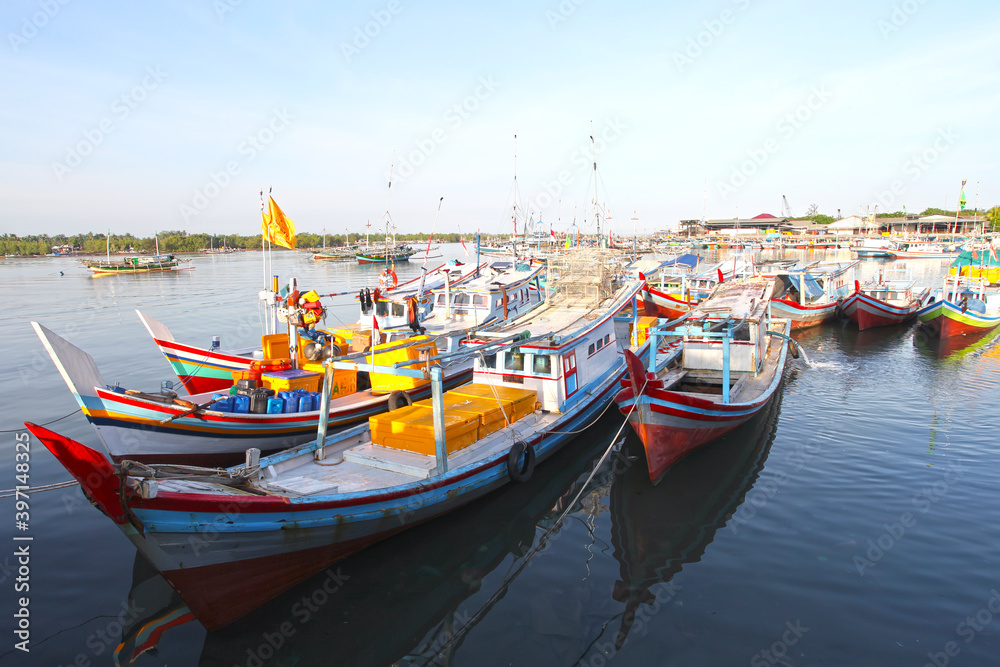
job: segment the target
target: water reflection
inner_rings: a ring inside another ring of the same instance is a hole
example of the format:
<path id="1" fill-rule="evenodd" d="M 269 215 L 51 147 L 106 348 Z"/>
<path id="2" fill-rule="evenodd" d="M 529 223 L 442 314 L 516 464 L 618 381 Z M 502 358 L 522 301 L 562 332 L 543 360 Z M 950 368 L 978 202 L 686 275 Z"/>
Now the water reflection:
<path id="1" fill-rule="evenodd" d="M 619 580 L 614 583 L 613 598 L 625 605 L 614 641 L 617 650 L 625 643 L 641 605 L 652 605 L 672 596 L 672 590 L 656 586 L 669 583 L 685 564 L 698 562 L 719 529 L 723 527 L 743 502 L 764 464 L 776 431 L 781 401 L 780 391 L 763 412 L 716 443 L 697 450 L 670 469 L 657 487 L 650 486 L 644 465 L 634 465 L 613 479 L 610 497 L 614 558 L 619 562 Z M 641 443 L 635 438 L 629 438 L 627 447 L 641 455 Z"/>
<path id="2" fill-rule="evenodd" d="M 996 330 L 970 333 L 962 336 L 954 336 L 943 339 L 930 335 L 919 326 L 914 333 L 913 345 L 926 357 L 952 361 L 960 360 L 968 356 L 984 351 L 997 336 Z"/>

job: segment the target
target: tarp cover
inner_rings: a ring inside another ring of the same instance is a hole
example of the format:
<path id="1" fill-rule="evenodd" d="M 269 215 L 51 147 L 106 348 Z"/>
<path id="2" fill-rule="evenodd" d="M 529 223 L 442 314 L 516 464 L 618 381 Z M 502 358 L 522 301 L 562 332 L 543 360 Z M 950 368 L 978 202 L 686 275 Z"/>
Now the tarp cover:
<path id="1" fill-rule="evenodd" d="M 804 284 L 806 298 L 810 300 L 818 298 L 825 293 L 813 276 L 807 272 L 804 275 L 804 280 L 799 280 L 803 273 L 801 272 L 790 272 L 786 275 L 782 275 L 781 278 L 787 289 L 793 286 L 796 290 L 800 290 L 800 284 Z"/>

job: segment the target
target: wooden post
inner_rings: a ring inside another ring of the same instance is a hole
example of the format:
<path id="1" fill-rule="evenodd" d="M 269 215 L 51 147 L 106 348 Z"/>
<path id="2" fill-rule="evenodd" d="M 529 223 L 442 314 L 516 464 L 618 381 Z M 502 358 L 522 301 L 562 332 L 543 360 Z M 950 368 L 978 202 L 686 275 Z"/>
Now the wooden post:
<path id="1" fill-rule="evenodd" d="M 325 459 L 325 442 L 328 428 L 329 412 L 329 406 L 332 390 L 332 385 L 334 373 L 333 362 L 332 358 L 324 361 L 324 376 L 320 404 L 320 416 L 317 435 L 317 441 L 318 445 L 314 457 L 317 461 Z"/>

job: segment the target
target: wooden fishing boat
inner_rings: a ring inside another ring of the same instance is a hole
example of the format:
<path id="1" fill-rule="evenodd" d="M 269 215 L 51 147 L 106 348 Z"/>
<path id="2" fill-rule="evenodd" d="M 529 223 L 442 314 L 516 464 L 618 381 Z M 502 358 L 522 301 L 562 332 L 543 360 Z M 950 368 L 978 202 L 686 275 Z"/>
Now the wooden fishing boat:
<path id="1" fill-rule="evenodd" d="M 953 276 L 957 275 L 969 278 L 981 280 L 988 284 L 995 285 L 1000 284 L 1000 258 L 995 247 L 990 247 L 964 251 L 954 260 L 949 269 L 949 274 Z"/>
<path id="2" fill-rule="evenodd" d="M 887 251 L 889 257 L 893 259 L 940 259 L 953 258 L 959 255 L 960 249 L 953 246 L 946 246 L 942 244 L 920 243 L 899 243 L 896 248 Z"/>
<path id="3" fill-rule="evenodd" d="M 964 280 L 956 278 L 950 279 L 946 277 L 942 288 L 932 293 L 926 305 L 919 309 L 916 315 L 922 329 L 931 336 L 942 339 L 989 331 L 1000 326 L 1000 290 L 987 290 L 983 281 Z"/>
<path id="4" fill-rule="evenodd" d="M 855 292 L 846 298 L 842 305 L 842 311 L 845 316 L 857 324 L 860 330 L 883 326 L 890 326 L 905 323 L 916 317 L 917 312 L 925 302 L 930 292 L 929 286 L 915 294 L 914 289 L 915 281 L 904 271 L 888 271 L 863 285 L 855 281 Z"/>
<path id="5" fill-rule="evenodd" d="M 629 371 L 629 380 L 615 398 L 621 413 L 626 416 L 644 444 L 650 480 L 655 484 L 674 463 L 693 450 L 721 436 L 749 419 L 764 407 L 780 386 L 788 350 L 790 320 L 772 320 L 769 306 L 774 280 L 755 277 L 724 282 L 679 323 L 669 323 L 671 330 L 651 328 L 652 350 L 658 350 L 657 335 L 682 335 L 682 362 L 677 366 L 657 367 L 657 354 L 652 355 L 648 375 L 638 357 L 625 353 Z"/>
<path id="6" fill-rule="evenodd" d="M 289 357 L 288 352 L 279 351 L 289 349 L 288 334 L 271 333 L 262 336 L 262 345 L 231 349 L 222 348 L 221 341 L 214 341 L 212 346 L 207 348 L 179 343 L 166 325 L 137 310 L 137 314 L 186 391 L 191 394 L 228 390 L 232 385 L 232 373 L 240 371 L 248 371 L 255 362 L 259 363 L 268 359 Z M 430 299 L 430 291 L 447 283 L 454 287 L 476 276 L 477 267 L 467 267 L 461 268 L 442 265 L 428 272 L 423 288 L 418 290 L 419 277 L 398 285 L 393 291 L 400 296 L 419 296 L 420 300 Z M 262 298 L 267 298 L 266 306 L 273 308 L 277 290 L 262 292 Z M 341 339 L 351 339 L 353 331 L 345 329 L 340 331 Z M 370 331 L 371 323 L 369 319 L 364 330 Z M 400 331 L 397 337 L 406 337 L 406 332 Z M 360 330 L 361 326 L 355 326 L 353 330 Z M 483 269 L 487 264 L 482 264 L 478 268 Z"/>
<path id="7" fill-rule="evenodd" d="M 408 261 L 417 251 L 410 247 L 403 245 L 397 246 L 388 246 L 380 249 L 373 247 L 368 248 L 358 251 L 355 255 L 358 264 L 392 264 L 397 262 Z"/>
<path id="8" fill-rule="evenodd" d="M 36 322 L 31 323 L 82 411 L 114 461 L 169 462 L 215 466 L 232 465 L 242 459 L 248 446 L 270 454 L 313 440 L 323 412 L 318 396 L 313 396 L 302 410 L 302 391 L 318 393 L 323 364 L 305 361 L 306 370 L 260 373 L 262 386 L 277 392 L 280 385 L 270 383 L 269 378 L 287 385 L 293 382 L 298 393 L 277 397 L 282 401 L 281 412 L 254 412 L 248 398 L 242 409 L 226 400 L 235 382 L 231 377 L 223 395 L 210 390 L 181 398 L 173 391 L 145 392 L 108 384 L 91 356 Z M 371 387 L 358 389 L 358 373 L 340 369 L 335 378 L 326 413 L 330 431 L 354 426 L 390 409 L 431 397 L 429 380 L 380 375 L 367 376 Z M 433 341 L 422 335 L 409 340 L 374 346 L 375 364 L 389 363 L 418 356 L 421 350 L 437 351 Z M 444 386 L 449 389 L 472 380 L 471 363 L 452 363 L 444 367 Z"/>
<path id="9" fill-rule="evenodd" d="M 542 463 L 604 412 L 625 372 L 622 348 L 642 357 L 648 345 L 628 340 L 629 319 L 614 316 L 639 293 L 640 283 L 616 284 L 590 260 L 573 280 L 549 281 L 546 303 L 521 317 L 468 341 L 476 361 L 474 384 L 445 393 L 440 364 L 453 356 L 424 357 L 414 364 L 383 367 L 330 360 L 326 364 L 324 395 L 328 395 L 336 368 L 419 377 L 430 372 L 434 398 L 429 403 L 391 412 L 328 439 L 322 420 L 315 441 L 270 457 L 258 458 L 255 450 L 248 450 L 246 464 L 223 471 L 130 464 L 111 464 L 97 451 L 35 424 L 26 424 L 84 488 L 86 493 L 168 580 L 207 629 L 220 628 L 330 564 L 381 539 L 469 503 L 513 481 L 523 481 Z M 531 336 L 527 328 L 546 333 Z"/>
<path id="10" fill-rule="evenodd" d="M 861 244 L 851 249 L 859 259 L 868 258 L 885 258 L 890 257 L 890 253 L 895 249 L 896 245 L 892 240 L 880 238 L 865 238 L 861 240 Z"/>
<path id="11" fill-rule="evenodd" d="M 117 261 L 98 261 L 84 262 L 85 266 L 95 274 L 128 274 L 173 271 L 179 269 L 179 260 L 172 254 L 146 256 L 140 255 L 125 257 Z"/>
<path id="12" fill-rule="evenodd" d="M 783 270 L 770 272 L 766 270 L 761 271 L 762 276 L 775 278 L 775 292 L 772 298 L 772 316 L 791 320 L 793 329 L 800 329 L 818 325 L 825 321 L 835 318 L 840 304 L 847 295 L 854 280 L 854 270 L 860 260 L 850 262 L 812 263 L 800 268 L 793 266 Z"/>

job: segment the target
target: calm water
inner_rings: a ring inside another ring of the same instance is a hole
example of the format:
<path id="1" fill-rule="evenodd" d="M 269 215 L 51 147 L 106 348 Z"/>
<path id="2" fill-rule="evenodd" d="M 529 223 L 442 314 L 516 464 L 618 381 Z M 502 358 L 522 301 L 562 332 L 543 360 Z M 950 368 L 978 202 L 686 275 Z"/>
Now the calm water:
<path id="1" fill-rule="evenodd" d="M 434 659 L 450 665 L 1000 665 L 1000 474 L 999 345 L 988 337 L 943 359 L 908 326 L 860 332 L 849 325 L 830 324 L 799 336 L 813 364 L 790 367 L 782 395 L 757 419 L 678 464 L 657 488 L 649 486 L 639 441 L 626 429 L 621 451 L 602 467 L 566 520 L 499 598 L 486 604 L 575 495 L 621 423 L 610 415 L 537 470 L 533 479 L 377 545 L 288 592 L 227 629 L 209 635 L 195 620 L 170 627 L 136 665 L 423 665 Z M 76 406 L 27 322 L 37 320 L 93 355 L 108 382 L 152 390 L 173 376 L 133 311 L 140 307 L 170 326 L 178 340 L 206 345 L 218 334 L 226 347 L 252 343 L 260 328 L 254 297 L 263 280 L 259 253 L 195 257 L 192 269 L 171 274 L 91 278 L 69 258 L 3 260 L 0 277 L 7 312 L 0 325 L 8 362 L 0 371 L 0 490 L 14 487 L 14 436 L 22 421 L 47 422 L 72 412 Z M 110 665 L 125 625 L 185 617 L 180 601 L 112 524 L 72 488 L 34 495 L 31 500 L 30 565 L 31 654 L 12 650 L 16 568 L 13 499 L 0 502 L 8 548 L 0 550 L 0 586 L 4 624 L 1 665 Z M 275 258 L 274 271 L 324 293 L 376 283 L 378 268 L 326 263 L 284 252 Z M 31 485 L 68 480 L 68 475 L 40 444 L 32 443 Z M 99 439 L 77 413 L 52 427 L 93 446 Z M 910 264 L 920 281 L 937 286 L 946 265 L 935 261 Z M 355 309 L 347 303 L 332 312 L 346 322 L 355 318 Z M 332 596 L 322 592 L 329 576 L 340 586 Z M 445 258 L 461 256 L 461 247 L 445 246 Z M 419 269 L 405 265 L 399 271 L 401 281 Z M 865 275 L 885 265 L 867 261 Z"/>

